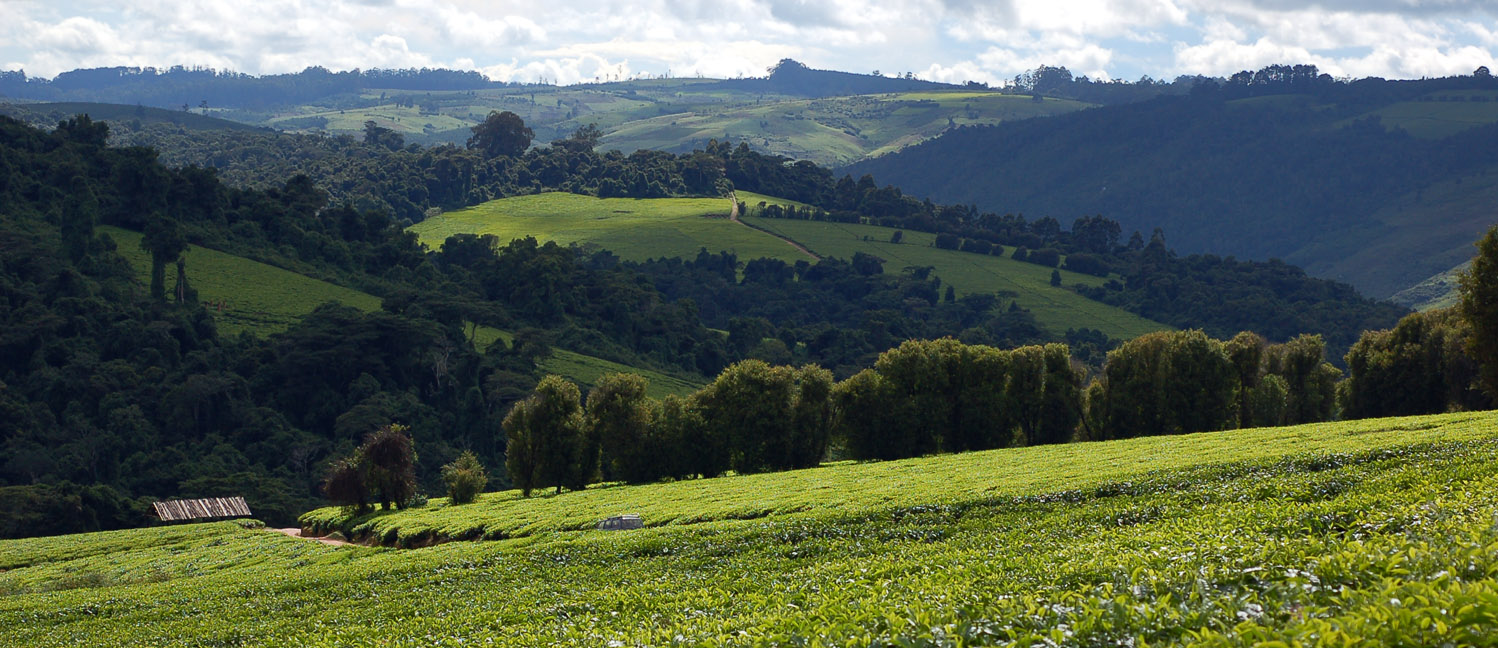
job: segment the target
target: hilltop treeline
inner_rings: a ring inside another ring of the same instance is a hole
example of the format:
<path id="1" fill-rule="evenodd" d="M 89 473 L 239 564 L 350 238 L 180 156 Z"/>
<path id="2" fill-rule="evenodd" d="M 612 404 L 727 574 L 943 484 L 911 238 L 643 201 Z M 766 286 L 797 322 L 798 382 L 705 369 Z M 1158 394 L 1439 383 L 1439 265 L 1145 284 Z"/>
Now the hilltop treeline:
<path id="1" fill-rule="evenodd" d="M 114 139 L 118 144 L 148 146 L 162 151 L 162 161 L 170 166 L 213 167 L 232 185 L 264 189 L 280 186 L 293 176 L 306 175 L 336 203 L 346 203 L 360 211 L 382 210 L 400 221 L 420 222 L 431 209 L 451 210 L 509 196 L 558 191 L 613 197 L 717 196 L 725 192 L 720 161 L 697 154 L 680 155 L 644 150 L 628 155 L 615 151 L 595 151 L 591 140 L 565 139 L 519 156 L 486 156 L 481 151 L 447 144 L 433 147 L 406 144 L 401 134 L 378 127 L 368 128 L 364 137 L 249 133 L 240 131 L 190 132 L 171 126 L 124 124 Z"/>
<path id="2" fill-rule="evenodd" d="M 528 495 L 535 488 L 578 489 L 598 481 L 648 481 L 803 468 L 818 465 L 833 447 L 839 455 L 857 459 L 899 459 L 940 452 L 959 452 L 999 448 L 1326 421 L 1336 412 L 1336 382 L 1341 373 L 1324 360 L 1324 346 L 1317 336 L 1303 336 L 1284 344 L 1272 344 L 1247 331 L 1224 343 L 1197 331 L 1153 333 L 1130 341 L 1109 353 L 1101 375 L 1083 389 L 1085 373 L 1062 343 L 1003 349 L 945 339 L 908 341 L 879 355 L 873 367 L 839 382 L 819 366 L 772 366 L 756 359 L 735 363 L 695 395 L 658 401 L 645 396 L 646 379 L 621 373 L 606 377 L 583 398 L 576 385 L 549 375 L 528 398 L 514 405 L 504 420 L 509 478 Z"/>

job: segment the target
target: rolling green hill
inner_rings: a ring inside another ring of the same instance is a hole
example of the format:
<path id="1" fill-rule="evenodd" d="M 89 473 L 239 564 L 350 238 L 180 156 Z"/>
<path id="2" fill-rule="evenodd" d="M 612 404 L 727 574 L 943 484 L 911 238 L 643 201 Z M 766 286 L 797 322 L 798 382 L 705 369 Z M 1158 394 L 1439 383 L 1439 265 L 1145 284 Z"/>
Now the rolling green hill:
<path id="1" fill-rule="evenodd" d="M 1470 260 L 1449 270 L 1432 276 L 1424 281 L 1391 296 L 1389 300 L 1418 311 L 1426 311 L 1439 308 L 1447 308 L 1457 305 L 1460 300 L 1458 289 L 1461 274 L 1470 268 Z"/>
<path id="2" fill-rule="evenodd" d="M 748 142 L 757 149 L 830 166 L 845 164 L 897 150 L 936 136 L 953 125 L 986 124 L 1060 114 L 1087 108 L 1090 104 L 1058 99 L 1033 100 L 1029 97 L 994 92 L 942 91 L 792 100 L 723 107 L 718 109 L 699 109 L 624 122 L 607 130 L 603 146 L 628 151 L 643 148 L 685 152 L 705 146 L 710 139 Z"/>
<path id="3" fill-rule="evenodd" d="M 1326 641 L 1373 645 L 1486 645 L 1498 624 L 1498 528 L 1498 423 L 1493 414 L 1458 414 L 997 451 L 638 487 L 610 487 L 526 500 L 499 492 L 463 508 L 434 503 L 369 521 L 386 535 L 422 546 L 431 532 L 507 538 L 488 542 L 454 542 L 415 551 L 327 545 L 228 522 L 0 542 L 0 644 L 11 645 L 809 645 L 1243 645 Z M 600 516 L 641 512 L 649 528 L 628 532 L 586 531 Z"/>
<path id="4" fill-rule="evenodd" d="M 335 302 L 367 311 L 380 310 L 380 299 L 372 295 L 312 278 L 242 257 L 192 245 L 186 254 L 189 282 L 199 291 L 199 300 L 209 305 L 221 334 L 233 336 L 242 333 L 263 336 L 284 331 L 322 303 Z M 607 373 L 622 372 L 637 373 L 649 379 L 651 395 L 658 398 L 668 394 L 688 394 L 700 388 L 700 384 L 661 372 L 631 366 L 562 349 L 557 349 L 540 364 L 543 370 L 563 376 L 587 388 Z M 141 234 L 114 227 L 101 227 L 100 231 L 114 239 L 120 253 L 130 261 L 143 283 L 149 282 L 150 258 L 139 246 Z M 511 341 L 509 332 L 481 326 L 474 334 L 474 343 L 481 351 L 497 340 Z"/>
<path id="5" fill-rule="evenodd" d="M 1106 279 L 1059 269 L 1065 288 L 1050 286 L 1051 268 L 1012 259 L 940 249 L 933 246 L 934 234 L 905 231 L 899 244 L 889 242 L 895 230 L 885 227 L 747 216 L 744 222 L 796 241 L 816 254 L 847 258 L 860 251 L 886 260 L 886 272 L 894 272 L 906 267 L 932 266 L 935 274 L 954 287 L 959 295 L 974 292 L 1006 292 L 1014 294 L 1021 305 L 1031 311 L 1042 326 L 1059 333 L 1071 328 L 1094 328 L 1120 340 L 1171 327 L 1105 304 L 1091 300 L 1069 289 L 1074 284 L 1093 286 L 1103 284 Z"/>
<path id="6" fill-rule="evenodd" d="M 452 233 L 494 234 L 502 244 L 528 236 L 561 244 L 592 244 L 611 251 L 625 259 L 638 260 L 659 257 L 691 257 L 704 247 L 711 252 L 732 251 L 742 259 L 770 257 L 793 261 L 807 258 L 785 242 L 728 220 L 732 202 L 719 198 L 651 199 L 615 198 L 601 199 L 562 191 L 501 199 L 434 217 L 412 226 L 422 242 L 435 250 Z"/>
<path id="7" fill-rule="evenodd" d="M 287 132 L 361 136 L 367 121 L 402 134 L 408 142 L 425 144 L 464 143 L 491 110 L 515 112 L 535 131 L 538 145 L 565 137 L 582 125 L 595 124 L 606 134 L 601 146 L 629 152 L 642 148 L 681 151 L 703 147 L 710 139 L 744 141 L 769 152 L 828 165 L 845 164 L 899 149 L 930 138 L 955 125 L 987 124 L 1073 112 L 1093 105 L 1068 99 L 1033 100 L 1028 96 L 929 84 L 927 91 L 812 97 L 714 79 L 655 79 L 571 86 L 520 86 L 465 90 L 412 91 L 369 87 L 355 95 L 311 103 L 250 108 L 193 106 L 187 111 L 101 103 L 35 103 L 8 107 L 8 112 L 33 115 L 37 123 L 48 126 L 80 112 L 101 120 L 174 124 L 190 129 L 273 129 Z"/>
<path id="8" fill-rule="evenodd" d="M 886 272 L 897 272 L 905 266 L 934 266 L 936 275 L 963 292 L 1012 292 L 1021 306 L 1032 310 L 1041 325 L 1058 334 L 1070 328 L 1093 328 L 1122 340 L 1170 327 L 1082 297 L 1069 289 L 1049 286 L 1051 268 L 1005 259 L 931 248 L 932 235 L 910 232 L 900 246 L 887 243 L 893 230 L 879 227 L 744 217 L 750 228 L 723 218 L 730 202 L 722 199 L 602 199 L 559 192 L 502 199 L 435 217 L 412 226 L 424 244 L 435 247 L 453 233 L 495 234 L 502 243 L 525 235 L 566 244 L 595 245 L 631 260 L 665 257 L 692 257 L 701 249 L 735 252 L 741 261 L 765 256 L 791 262 L 812 259 L 777 236 L 802 244 L 814 254 L 848 258 L 861 251 L 886 259 Z M 1064 284 L 1097 285 L 1104 280 L 1062 270 Z M 752 209 L 760 202 L 796 203 L 741 191 L 737 197 Z"/>
<path id="9" fill-rule="evenodd" d="M 246 332 L 260 337 L 284 331 L 322 303 L 335 302 L 367 311 L 380 310 L 380 299 L 366 293 L 302 275 L 257 261 L 199 246 L 191 246 L 185 255 L 189 282 L 199 293 L 199 300 L 209 305 L 221 334 L 231 336 Z M 150 283 L 150 255 L 140 247 L 141 233 L 104 225 L 99 231 L 111 237 L 117 244 L 117 252 L 129 260 L 143 283 Z M 173 285 L 174 270 L 168 269 L 168 286 Z"/>
<path id="10" fill-rule="evenodd" d="M 1453 90 L 1432 93 L 1413 101 L 1396 102 L 1364 114 L 1345 123 L 1372 116 L 1377 118 L 1386 129 L 1400 128 L 1417 137 L 1435 139 L 1446 137 L 1474 127 L 1498 122 L 1498 91 L 1484 90 Z"/>
<path id="11" fill-rule="evenodd" d="M 199 112 L 175 111 L 132 105 L 85 102 L 53 102 L 16 104 L 0 103 L 0 113 L 43 127 L 53 127 L 60 121 L 71 118 L 79 114 L 87 114 L 96 121 L 139 122 L 143 124 L 167 124 L 191 131 L 219 130 L 234 131 L 269 131 L 264 127 L 221 118 Z"/>
<path id="12" fill-rule="evenodd" d="M 1382 299 L 1469 259 L 1472 242 L 1497 220 L 1491 205 L 1498 194 L 1498 101 L 1422 101 L 1430 97 L 1498 98 L 1497 90 L 1447 90 L 1401 98 L 1421 86 L 1379 88 L 1350 85 L 1314 93 L 1278 92 L 1236 99 L 1224 89 L 1219 96 L 1165 97 L 1136 104 L 1103 107 L 1039 120 L 963 129 L 844 169 L 856 176 L 865 173 L 937 203 L 972 204 L 983 210 L 1069 219 L 1082 214 L 1101 214 L 1145 235 L 1160 227 L 1173 250 L 1257 260 L 1282 259 L 1320 277 L 1348 283 L 1370 296 Z"/>

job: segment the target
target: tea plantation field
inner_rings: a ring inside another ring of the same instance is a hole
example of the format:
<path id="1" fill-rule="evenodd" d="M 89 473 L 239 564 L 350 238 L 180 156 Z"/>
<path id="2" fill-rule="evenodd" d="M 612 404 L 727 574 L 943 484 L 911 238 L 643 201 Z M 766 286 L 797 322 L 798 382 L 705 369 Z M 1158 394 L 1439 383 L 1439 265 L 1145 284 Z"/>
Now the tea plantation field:
<path id="1" fill-rule="evenodd" d="M 209 304 L 221 335 L 234 336 L 244 332 L 260 336 L 283 332 L 322 303 L 334 302 L 368 311 L 380 310 L 380 299 L 372 295 L 242 257 L 199 246 L 191 246 L 186 254 L 189 281 L 198 290 L 200 301 Z M 701 387 L 699 383 L 661 372 L 627 365 L 562 349 L 557 349 L 540 364 L 543 370 L 563 376 L 586 387 L 593 384 L 605 374 L 619 372 L 637 373 L 649 379 L 651 395 L 658 398 L 668 394 L 686 395 Z M 116 241 L 118 252 L 132 263 L 142 283 L 149 283 L 150 257 L 139 247 L 140 233 L 107 226 L 98 229 Z M 474 335 L 475 346 L 481 351 L 497 340 L 511 340 L 508 332 L 481 326 Z M 168 288 L 173 285 L 175 269 L 168 268 Z"/>
<path id="2" fill-rule="evenodd" d="M 568 646 L 759 645 L 835 646 L 1492 645 L 1498 631 L 1498 414 L 1447 415 L 990 452 L 880 464 L 838 465 L 774 476 L 738 477 L 645 487 L 607 487 L 524 502 L 500 493 L 468 507 L 474 519 L 524 515 L 557 520 L 500 541 L 447 543 L 421 549 L 331 547 L 229 522 L 0 542 L 0 645 Z M 595 510 L 642 512 L 652 527 L 633 532 L 553 531 L 584 526 L 594 500 L 617 498 Z M 432 513 L 416 510 L 387 516 L 396 529 Z M 737 520 L 740 501 L 765 500 L 756 516 Z"/>

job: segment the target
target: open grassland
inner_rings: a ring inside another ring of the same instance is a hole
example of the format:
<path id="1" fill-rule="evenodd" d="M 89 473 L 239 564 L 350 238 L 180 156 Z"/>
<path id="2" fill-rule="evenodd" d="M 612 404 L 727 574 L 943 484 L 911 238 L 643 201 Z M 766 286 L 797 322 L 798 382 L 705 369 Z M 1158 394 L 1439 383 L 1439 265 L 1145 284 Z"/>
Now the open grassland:
<path id="1" fill-rule="evenodd" d="M 634 373 L 649 380 L 647 395 L 658 399 L 668 395 L 686 396 L 702 388 L 704 384 L 658 371 L 628 365 L 563 349 L 553 349 L 551 355 L 539 362 L 544 371 L 561 376 L 578 384 L 584 393 L 607 373 Z M 512 343 L 512 336 L 509 332 L 489 327 L 479 327 L 474 335 L 474 346 L 481 351 L 488 348 L 495 340 L 503 340 L 507 345 Z"/>
<path id="2" fill-rule="evenodd" d="M 727 219 L 732 204 L 727 198 L 671 198 L 667 199 L 599 198 L 562 192 L 552 192 L 495 200 L 428 219 L 411 227 L 425 245 L 437 250 L 448 236 L 458 233 L 494 234 L 502 244 L 528 236 L 561 244 L 595 245 L 632 261 L 663 257 L 693 258 L 704 247 L 711 252 L 732 251 L 742 260 L 766 257 L 780 258 L 790 262 L 807 257 L 785 242 Z"/>
<path id="3" fill-rule="evenodd" d="M 0 573 L 0 645 L 113 646 L 802 645 L 806 646 L 1145 645 L 1492 645 L 1498 634 L 1498 422 L 1488 414 L 1398 419 L 974 454 L 977 463 L 953 464 L 948 457 L 893 463 L 905 469 L 889 498 L 867 498 L 857 487 L 878 464 L 815 468 L 787 496 L 818 504 L 757 519 L 667 525 L 633 532 L 547 532 L 496 542 L 456 542 L 418 550 L 337 548 L 227 523 L 0 542 L 9 570 Z M 704 481 L 716 487 L 681 506 L 709 507 L 754 485 L 741 477 Z M 999 470 L 988 487 L 975 490 L 987 467 Z M 589 500 L 614 488 L 555 497 Z M 645 486 L 635 504 L 660 494 Z"/>
<path id="4" fill-rule="evenodd" d="M 1056 333 L 1063 333 L 1069 328 L 1093 328 L 1117 339 L 1130 339 L 1151 331 L 1166 330 L 1171 327 L 1086 298 L 1070 289 L 1074 284 L 1099 285 L 1106 280 L 1060 269 L 1063 287 L 1050 286 L 1051 268 L 1012 259 L 940 249 L 933 246 L 935 235 L 918 232 L 904 232 L 900 244 L 889 243 L 894 229 L 874 226 L 786 219 L 770 219 L 750 216 L 742 219 L 753 226 L 798 242 L 817 255 L 850 258 L 859 251 L 885 259 L 885 272 L 898 272 L 907 267 L 933 266 L 935 275 L 954 287 L 957 294 L 1011 292 L 1019 304 L 1033 312 L 1039 324 Z M 758 201 L 749 203 L 751 214 Z M 748 201 L 741 192 L 740 201 Z"/>
<path id="5" fill-rule="evenodd" d="M 809 99 L 719 86 L 710 80 L 664 79 L 598 85 L 513 87 L 466 91 L 413 92 L 394 89 L 365 91 L 353 105 L 310 105 L 289 107 L 273 114 L 236 114 L 240 119 L 287 131 L 361 135 L 367 120 L 405 135 L 409 141 L 463 143 L 490 111 L 512 111 L 536 131 L 538 144 L 563 137 L 591 122 L 604 131 L 603 148 L 630 152 L 642 148 L 683 151 L 704 147 L 709 140 L 745 141 L 762 150 L 828 165 L 846 164 L 916 144 L 957 125 L 987 124 L 1060 114 L 1087 108 L 1090 104 L 1066 100 L 961 90 L 863 95 Z"/>
<path id="6" fill-rule="evenodd" d="M 336 285 L 242 257 L 199 246 L 190 246 L 185 255 L 189 283 L 198 291 L 199 301 L 209 305 L 221 334 L 235 336 L 242 332 L 262 336 L 284 331 L 322 303 L 335 302 L 367 311 L 380 310 L 380 299 L 360 291 Z M 150 255 L 140 248 L 141 233 L 107 226 L 99 228 L 116 242 L 118 252 L 132 263 L 142 284 L 150 284 Z M 174 285 L 175 270 L 172 266 L 167 273 L 168 291 Z"/>
<path id="7" fill-rule="evenodd" d="M 1435 139 L 1453 135 L 1470 128 L 1498 122 L 1498 91 L 1460 90 L 1434 92 L 1427 97 L 1428 101 L 1410 101 L 1394 103 L 1356 118 L 1377 117 L 1386 129 L 1401 128 L 1416 137 Z"/>
<path id="8" fill-rule="evenodd" d="M 334 302 L 372 312 L 380 309 L 380 299 L 366 293 L 304 276 L 297 273 L 242 257 L 198 246 L 191 246 L 186 255 L 189 281 L 198 291 L 200 301 L 207 304 L 222 335 L 234 336 L 244 332 L 260 337 L 283 332 L 322 303 Z M 649 379 L 651 396 L 659 397 L 669 394 L 683 395 L 700 388 L 700 384 L 660 372 L 631 366 L 562 349 L 557 349 L 540 363 L 543 370 L 563 376 L 587 389 L 606 373 L 624 372 L 637 373 Z M 130 261 L 142 283 L 149 284 L 150 258 L 139 246 L 140 233 L 113 227 L 100 227 L 116 242 L 118 252 Z M 496 340 L 511 341 L 509 332 L 481 326 L 474 334 L 475 347 L 482 352 Z M 175 269 L 168 269 L 168 288 L 172 285 Z"/>
<path id="9" fill-rule="evenodd" d="M 1086 108 L 1090 104 L 1060 99 L 1033 101 L 1030 97 L 987 92 L 954 91 L 865 95 L 812 99 L 796 99 L 710 107 L 695 107 L 689 112 L 676 112 L 622 123 L 607 130 L 603 146 L 628 151 L 643 148 L 683 151 L 703 147 L 711 139 L 747 142 L 758 149 L 834 167 L 897 150 L 931 138 L 954 126 L 995 124 L 1007 121 L 1062 114 Z"/>
<path id="10" fill-rule="evenodd" d="M 1498 174 L 1490 172 L 1445 180 L 1390 201 L 1377 211 L 1367 215 L 1358 230 L 1312 242 L 1285 258 L 1287 262 L 1301 266 L 1313 275 L 1350 283 L 1366 294 L 1378 298 L 1385 298 L 1471 260 L 1475 252 L 1474 243 L 1498 220 L 1494 207 L 1498 202 Z M 1444 297 L 1432 296 L 1423 301 L 1440 301 Z M 1391 263 L 1389 259 L 1401 259 L 1400 263 Z"/>

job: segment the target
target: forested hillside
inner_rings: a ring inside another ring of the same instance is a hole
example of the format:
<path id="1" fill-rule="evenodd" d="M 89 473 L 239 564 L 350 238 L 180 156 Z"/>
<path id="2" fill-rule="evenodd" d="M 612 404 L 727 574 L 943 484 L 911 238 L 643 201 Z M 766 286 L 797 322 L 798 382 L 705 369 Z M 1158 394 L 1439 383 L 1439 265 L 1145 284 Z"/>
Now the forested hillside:
<path id="1" fill-rule="evenodd" d="M 916 200 L 896 187 L 880 186 L 873 177 L 841 177 L 821 165 L 761 153 L 746 145 L 712 141 L 703 149 L 679 155 L 642 150 L 629 155 L 603 149 L 593 133 L 584 129 L 546 147 L 533 147 L 522 156 L 489 158 L 474 150 L 448 146 L 424 147 L 404 144 L 398 133 L 371 124 L 361 139 L 230 132 L 187 132 L 165 125 L 137 127 L 126 122 L 115 140 L 159 148 L 167 165 L 212 166 L 232 185 L 276 188 L 300 173 L 338 202 L 362 211 L 383 211 L 416 223 L 429 213 L 482 203 L 494 198 L 557 190 L 608 197 L 719 196 L 731 187 L 786 199 L 801 209 L 744 207 L 770 217 L 868 224 L 939 234 L 935 246 L 979 254 L 1022 258 L 1038 263 L 1070 270 L 1112 279 L 1075 289 L 1090 298 L 1178 328 L 1200 327 L 1221 338 L 1248 329 L 1282 341 L 1304 332 L 1322 333 L 1338 360 L 1362 329 L 1390 327 L 1406 310 L 1360 297 L 1344 285 L 1307 278 L 1299 269 L 1287 265 L 1229 261 L 1212 257 L 1178 259 L 1161 238 L 1130 238 L 1129 231 L 1105 215 L 1065 221 L 1049 216 L 1034 218 Z M 1057 334 L 1069 329 L 1106 329 L 1091 321 L 1046 322 Z M 887 271 L 903 270 L 887 262 Z"/>
<path id="2" fill-rule="evenodd" d="M 1494 221 L 1491 206 L 1498 174 L 1498 84 L 1484 69 L 1472 76 L 1416 81 L 1336 81 L 1308 66 L 1277 66 L 1235 76 L 1223 84 L 1205 80 L 1191 93 L 1012 124 L 964 128 L 917 147 L 852 166 L 851 174 L 871 173 L 918 196 L 995 211 L 1062 218 L 1102 214 L 1133 230 L 1163 229 L 1172 246 L 1182 251 L 1261 260 L 1280 258 L 1319 276 L 1346 282 L 1381 298 L 1463 263 L 1471 254 L 1470 243 Z"/>
<path id="3" fill-rule="evenodd" d="M 285 522 L 316 496 L 323 466 L 373 428 L 400 421 L 420 440 L 425 487 L 434 488 L 438 467 L 468 447 L 495 465 L 503 455 L 493 433 L 506 409 L 537 384 L 541 361 L 555 345 L 638 366 L 712 375 L 739 358 L 795 359 L 855 370 L 903 338 L 949 336 L 978 325 L 1017 343 L 1042 335 L 1027 313 L 989 301 L 942 303 L 933 277 L 880 272 L 878 261 L 828 259 L 807 267 L 757 269 L 727 254 L 640 264 L 527 239 L 503 244 L 491 238 L 458 235 L 430 253 L 386 213 L 335 205 L 303 175 L 266 190 L 226 187 L 210 169 L 164 167 L 149 148 L 107 148 L 108 127 L 81 116 L 48 133 L 0 118 L 0 233 L 5 239 L 1 398 L 6 413 L 0 456 L 0 488 L 6 488 L 0 534 L 64 532 L 140 524 L 143 497 L 244 494 L 265 519 Z M 274 336 L 221 336 L 193 284 L 194 257 L 181 255 L 191 242 L 370 291 L 384 300 L 380 312 L 326 304 Z M 100 224 L 137 232 L 150 264 L 149 281 L 141 284 Z M 513 343 L 495 342 L 482 355 L 474 348 L 473 325 L 515 330 Z M 484 163 L 506 168 L 518 160 L 500 154 Z M 690 291 L 670 282 L 696 277 Z"/>
<path id="4" fill-rule="evenodd" d="M 1177 262 L 1161 240 L 1120 242 L 1117 222 L 1083 218 L 1064 231 L 1053 218 L 1029 221 L 918 201 L 868 179 L 836 178 L 824 168 L 719 144 L 689 154 L 596 152 L 588 133 L 528 152 L 518 127 L 476 138 L 472 149 L 391 145 L 392 132 L 372 126 L 365 141 L 245 140 L 282 143 L 285 166 L 234 165 L 254 181 L 231 187 L 214 168 L 164 166 L 151 148 L 110 148 L 108 126 L 81 116 L 46 132 L 0 118 L 0 232 L 7 242 L 3 399 L 8 421 L 0 451 L 0 486 L 8 491 L 3 533 L 47 533 L 133 525 L 142 521 L 141 497 L 245 494 L 264 518 L 281 522 L 314 498 L 327 461 L 347 453 L 365 433 L 396 421 L 420 443 L 421 488 L 435 490 L 439 467 L 467 448 L 495 466 L 505 454 L 495 432 L 505 412 L 535 386 L 551 348 L 563 348 L 632 366 L 707 377 L 742 359 L 821 365 L 839 380 L 874 364 L 879 354 L 908 340 L 959 336 L 970 342 L 1016 346 L 1066 339 L 1094 366 L 1116 343 L 1079 322 L 1073 331 L 1046 331 L 1008 295 L 969 293 L 960 298 L 928 268 L 891 268 L 871 253 L 791 264 L 724 253 L 630 261 L 608 252 L 459 233 L 426 250 L 400 217 L 507 194 L 560 189 L 602 195 L 715 195 L 731 186 L 789 198 L 759 209 L 767 217 L 865 222 L 933 232 L 932 245 L 969 254 L 1004 254 L 1036 265 L 1119 279 L 1074 289 L 1095 299 L 1153 308 L 1178 322 L 1194 317 L 1218 337 L 1259 329 L 1275 343 L 1302 333 L 1323 333 L 1336 357 L 1361 327 L 1390 327 L 1402 310 L 1380 310 L 1344 288 L 1323 288 L 1291 269 L 1265 274 L 1253 264 L 1205 274 Z M 189 242 L 364 291 L 383 300 L 379 312 L 325 304 L 276 335 L 222 336 L 194 287 Z M 136 232 L 151 268 L 143 285 L 98 224 Z M 516 331 L 514 338 L 477 350 L 474 327 Z M 1226 300 L 1203 302 L 1182 288 L 1212 281 Z M 1242 309 L 1238 294 L 1255 294 L 1257 309 Z M 292 163 L 303 145 L 323 155 Z M 275 180 L 280 169 L 310 171 Z M 87 511 L 81 516 L 53 515 L 68 508 Z M 323 185 L 343 191 L 335 203 Z"/>

